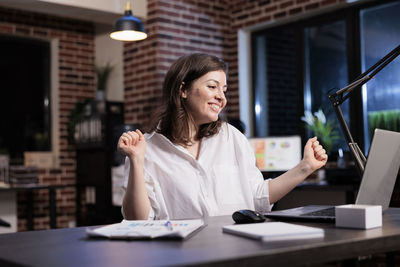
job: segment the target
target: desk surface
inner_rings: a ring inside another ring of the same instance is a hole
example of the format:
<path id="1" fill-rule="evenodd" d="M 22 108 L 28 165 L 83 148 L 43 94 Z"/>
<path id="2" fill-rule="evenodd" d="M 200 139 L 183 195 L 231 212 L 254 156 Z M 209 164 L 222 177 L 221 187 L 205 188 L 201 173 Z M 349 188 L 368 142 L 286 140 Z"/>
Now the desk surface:
<path id="1" fill-rule="evenodd" d="M 397 250 L 400 246 L 400 209 L 391 208 L 384 216 L 383 227 L 369 230 L 356 230 L 335 228 L 333 224 L 308 224 L 326 229 L 324 239 L 278 242 L 262 242 L 222 233 L 221 226 L 233 223 L 232 219 L 228 216 L 210 218 L 208 226 L 186 241 L 122 241 L 99 239 L 86 239 L 84 227 L 64 229 L 24 232 L 0 235 L 0 264 L 40 266 L 163 266 L 180 265 L 245 266 L 291 266 L 301 264 L 312 264 L 337 260 L 341 260 L 368 254 Z"/>

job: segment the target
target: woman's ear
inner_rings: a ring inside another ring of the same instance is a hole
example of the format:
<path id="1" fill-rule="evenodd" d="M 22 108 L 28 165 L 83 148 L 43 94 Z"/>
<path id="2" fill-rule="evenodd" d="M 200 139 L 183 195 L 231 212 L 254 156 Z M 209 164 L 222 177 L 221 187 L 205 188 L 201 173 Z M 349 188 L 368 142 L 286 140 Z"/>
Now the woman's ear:
<path id="1" fill-rule="evenodd" d="M 180 95 L 183 99 L 186 99 L 187 97 L 187 90 L 185 89 L 184 88 L 185 83 L 183 82 L 182 82 L 179 89 Z"/>

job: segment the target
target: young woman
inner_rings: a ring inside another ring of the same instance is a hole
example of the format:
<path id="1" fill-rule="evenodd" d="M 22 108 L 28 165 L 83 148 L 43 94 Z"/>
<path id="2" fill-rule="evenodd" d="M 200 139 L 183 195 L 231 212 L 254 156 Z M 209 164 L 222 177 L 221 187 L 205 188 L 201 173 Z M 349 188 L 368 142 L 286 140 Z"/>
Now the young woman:
<path id="1" fill-rule="evenodd" d="M 298 165 L 277 178 L 265 180 L 255 164 L 255 156 L 245 136 L 232 126 L 219 120 L 218 116 L 226 105 L 227 76 L 227 64 L 215 56 L 203 54 L 191 54 L 180 58 L 172 64 L 164 80 L 162 105 L 149 134 L 144 135 L 138 130 L 125 133 L 119 139 L 118 150 L 126 156 L 125 171 L 125 192 L 122 209 L 124 217 L 131 220 L 146 219 L 186 219 L 231 214 L 238 209 L 250 209 L 265 213 L 271 210 L 272 205 L 286 194 L 313 172 L 326 164 L 327 154 L 315 137 L 308 140 L 304 149 L 304 157 Z"/>

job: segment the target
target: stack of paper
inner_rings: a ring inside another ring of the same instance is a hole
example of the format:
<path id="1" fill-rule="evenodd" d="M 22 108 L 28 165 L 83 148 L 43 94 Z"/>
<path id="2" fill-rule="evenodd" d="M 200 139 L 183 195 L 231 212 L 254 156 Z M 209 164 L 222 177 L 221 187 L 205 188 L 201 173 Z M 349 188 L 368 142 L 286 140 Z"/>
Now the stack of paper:
<path id="1" fill-rule="evenodd" d="M 197 230 L 204 226 L 204 221 L 200 219 L 195 220 L 172 220 L 174 221 L 160 220 L 151 221 L 147 220 L 124 220 L 120 223 L 105 226 L 96 228 L 86 228 L 86 234 L 90 237 L 103 237 L 115 239 L 142 239 L 165 238 L 173 238 L 184 239 Z"/>
<path id="2" fill-rule="evenodd" d="M 242 224 L 223 226 L 223 232 L 238 235 L 255 239 L 259 239 L 265 241 L 278 241 L 299 239 L 320 238 L 324 237 L 324 233 L 323 229 L 318 228 L 299 225 L 280 222 L 265 222 L 267 223 L 247 224 Z"/>

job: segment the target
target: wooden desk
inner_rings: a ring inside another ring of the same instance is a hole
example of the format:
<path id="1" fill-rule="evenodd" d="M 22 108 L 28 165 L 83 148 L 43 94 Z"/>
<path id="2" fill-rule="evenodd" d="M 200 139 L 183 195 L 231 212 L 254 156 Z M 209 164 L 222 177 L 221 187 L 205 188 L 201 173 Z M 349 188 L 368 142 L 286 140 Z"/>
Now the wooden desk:
<path id="1" fill-rule="evenodd" d="M 322 239 L 274 242 L 263 242 L 223 233 L 222 226 L 234 223 L 230 216 L 212 217 L 209 221 L 208 226 L 189 239 L 184 241 L 161 240 L 157 241 L 121 241 L 101 239 L 86 239 L 84 227 L 75 228 L 25 232 L 0 235 L 0 265 L 60 266 L 175 266 L 179 265 L 204 266 L 285 266 L 316 264 L 326 262 L 346 260 L 361 255 L 394 251 L 400 249 L 400 209 L 392 208 L 384 217 L 383 227 L 367 230 L 358 230 L 335 228 L 333 224 L 307 224 L 325 229 L 325 237 Z"/>

